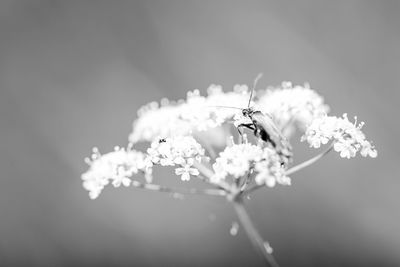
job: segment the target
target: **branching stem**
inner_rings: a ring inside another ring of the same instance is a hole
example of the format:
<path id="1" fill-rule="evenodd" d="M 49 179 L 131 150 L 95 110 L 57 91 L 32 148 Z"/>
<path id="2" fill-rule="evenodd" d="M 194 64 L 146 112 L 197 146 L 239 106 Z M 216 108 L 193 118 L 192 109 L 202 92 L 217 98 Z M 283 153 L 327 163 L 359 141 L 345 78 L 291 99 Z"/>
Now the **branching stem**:
<path id="1" fill-rule="evenodd" d="M 330 152 L 333 148 L 334 143 L 332 143 L 326 150 L 310 159 L 299 164 L 289 169 L 285 172 L 285 175 L 290 175 L 304 168 L 309 166 L 317 161 Z M 247 190 L 243 192 L 243 195 L 248 195 L 253 192 L 260 188 L 262 188 L 266 185 L 262 184 L 264 185 L 252 185 L 254 186 L 248 188 Z"/>
<path id="2" fill-rule="evenodd" d="M 279 266 L 275 259 L 273 255 L 267 251 L 266 244 L 257 230 L 254 225 L 243 204 L 243 200 L 241 197 L 237 197 L 233 202 L 233 205 L 239 219 L 248 237 L 256 250 L 262 257 L 264 263 L 270 266 L 275 267 L 279 267 Z"/>
<path id="3" fill-rule="evenodd" d="M 173 193 L 189 195 L 199 195 L 220 196 L 225 196 L 226 194 L 227 193 L 223 190 L 215 189 L 204 189 L 204 190 L 192 188 L 175 188 L 154 184 L 150 184 L 142 183 L 138 181 L 134 180 L 133 182 L 132 180 L 132 186 L 134 187 L 152 191 L 169 193 Z"/>
<path id="4" fill-rule="evenodd" d="M 217 186 L 223 189 L 228 192 L 232 191 L 231 190 L 231 186 L 227 183 L 223 181 L 221 181 L 218 183 L 213 183 L 209 182 L 214 174 L 212 171 L 201 163 L 199 163 L 195 161 L 194 166 L 194 167 L 198 169 L 200 173 L 208 179 L 206 182 L 212 185 Z"/>
<path id="5" fill-rule="evenodd" d="M 287 170 L 285 174 L 288 175 L 292 174 L 304 168 L 309 166 L 317 161 L 330 152 L 333 148 L 334 143 L 332 143 L 326 150 L 310 159 L 295 166 Z"/>

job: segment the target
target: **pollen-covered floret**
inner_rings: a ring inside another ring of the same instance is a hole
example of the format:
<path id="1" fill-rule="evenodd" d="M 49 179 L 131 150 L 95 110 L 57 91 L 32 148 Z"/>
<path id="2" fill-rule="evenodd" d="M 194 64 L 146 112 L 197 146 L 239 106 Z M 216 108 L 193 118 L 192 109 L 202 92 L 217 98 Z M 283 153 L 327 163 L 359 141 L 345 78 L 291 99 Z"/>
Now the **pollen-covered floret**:
<path id="1" fill-rule="evenodd" d="M 293 86 L 291 82 L 283 82 L 281 86 L 277 88 L 268 88 L 262 96 L 261 95 L 257 103 L 257 108 L 266 113 L 271 115 L 279 128 L 285 130 L 286 135 L 293 132 L 295 126 L 302 130 L 305 130 L 306 126 L 310 124 L 314 118 L 315 118 L 328 113 L 329 107 L 324 102 L 323 97 L 318 94 L 307 84 L 300 86 L 299 85 Z"/>
<path id="2" fill-rule="evenodd" d="M 231 176 L 237 179 L 242 177 L 252 171 L 256 174 L 255 181 L 259 184 L 263 184 L 272 187 L 277 183 L 285 185 L 290 185 L 290 179 L 285 176 L 285 170 L 281 162 L 281 158 L 276 152 L 276 151 L 268 147 L 262 147 L 245 142 L 241 144 L 233 144 L 225 148 L 224 152 L 221 152 L 213 165 L 214 174 L 211 181 L 217 183 L 222 180 L 226 179 L 227 176 Z"/>
<path id="3" fill-rule="evenodd" d="M 360 154 L 365 157 L 369 156 L 373 158 L 377 157 L 377 152 L 371 142 L 366 140 L 364 133 L 361 130 L 365 122 L 362 122 L 357 125 L 357 119 L 355 116 L 355 122 L 351 123 L 348 119 L 347 114 L 343 114 L 343 117 L 328 116 L 322 116 L 316 119 L 310 124 L 302 138 L 302 141 L 307 140 L 311 147 L 318 148 L 323 144 L 327 144 L 331 139 L 334 143 L 334 150 L 340 153 L 340 157 L 347 158 L 355 157 L 357 152 L 360 151 Z"/>
<path id="4" fill-rule="evenodd" d="M 197 162 L 201 162 L 201 160 L 204 156 L 205 151 L 197 141 L 193 137 L 189 136 L 177 136 L 175 137 L 169 137 L 162 139 L 158 139 L 152 142 L 151 147 L 147 151 L 152 162 L 155 164 L 163 166 L 179 166 L 175 169 L 175 173 L 181 176 L 182 181 L 186 181 L 190 179 L 190 175 L 196 176 L 199 175 L 199 171 L 192 166 Z"/>
<path id="5" fill-rule="evenodd" d="M 144 153 L 138 151 L 116 147 L 114 151 L 101 155 L 97 148 L 93 148 L 93 153 L 90 159 L 88 157 L 86 160 L 90 167 L 88 171 L 82 174 L 83 186 L 89 193 L 90 198 L 94 199 L 98 197 L 105 186 L 111 183 L 114 187 L 118 187 L 121 185 L 128 186 L 132 183 L 131 178 L 133 174 L 136 174 L 140 171 L 144 173 L 148 179 L 151 175 L 152 169 L 152 164 L 151 162 Z"/>

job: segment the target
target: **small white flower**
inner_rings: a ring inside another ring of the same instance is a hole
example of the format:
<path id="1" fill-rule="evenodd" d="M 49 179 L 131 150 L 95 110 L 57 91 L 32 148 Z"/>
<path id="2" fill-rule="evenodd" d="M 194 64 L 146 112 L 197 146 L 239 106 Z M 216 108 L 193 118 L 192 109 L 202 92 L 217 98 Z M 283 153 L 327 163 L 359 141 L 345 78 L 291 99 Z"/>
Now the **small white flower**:
<path id="1" fill-rule="evenodd" d="M 175 174 L 181 176 L 182 181 L 189 181 L 190 179 L 190 175 L 197 176 L 199 175 L 199 173 L 198 169 L 190 167 L 192 166 L 188 164 L 186 164 L 179 168 L 176 168 L 175 170 Z"/>
<path id="2" fill-rule="evenodd" d="M 269 187 L 274 187 L 276 183 L 283 185 L 291 185 L 291 179 L 285 175 L 285 170 L 281 163 L 282 163 L 282 160 L 278 154 L 273 150 L 269 148 L 265 148 L 263 152 L 262 160 L 255 164 L 255 170 L 260 173 L 256 176 L 255 180 L 257 184 L 264 184 Z"/>
<path id="3" fill-rule="evenodd" d="M 158 136 L 163 136 L 182 135 L 189 134 L 191 131 L 190 125 L 179 119 L 180 109 L 180 104 L 168 103 L 160 107 L 157 102 L 152 102 L 139 109 L 138 113 L 138 117 L 133 124 L 133 131 L 129 137 L 130 142 L 135 143 L 142 141 L 153 141 Z"/>
<path id="4" fill-rule="evenodd" d="M 177 136 L 173 137 L 168 138 L 155 140 L 151 145 L 147 152 L 154 163 L 159 163 L 164 166 L 173 166 L 177 164 L 182 164 L 185 159 L 191 158 L 195 159 L 195 158 L 204 156 L 205 151 L 197 141 L 191 136 Z"/>
<path id="5" fill-rule="evenodd" d="M 334 150 L 338 152 L 340 152 L 340 156 L 343 158 L 350 158 L 355 157 L 357 150 L 357 149 L 355 145 L 352 140 L 340 140 L 342 141 L 337 141 L 334 145 Z"/>
<path id="6" fill-rule="evenodd" d="M 256 175 L 255 180 L 257 184 L 265 184 L 266 186 L 271 188 L 275 186 L 276 184 L 276 178 L 272 176 L 268 170 L 266 170 L 261 172 Z"/>
<path id="7" fill-rule="evenodd" d="M 244 143 L 242 144 L 233 144 L 229 146 L 222 152 L 220 154 L 213 165 L 214 175 L 211 180 L 212 181 L 217 183 L 222 180 L 223 180 L 229 175 L 235 178 L 235 179 L 240 178 L 247 174 L 252 170 L 254 170 L 256 174 L 255 181 L 259 184 L 263 184 L 272 187 L 277 183 L 285 185 L 290 185 L 290 179 L 284 175 L 285 170 L 282 164 L 282 160 L 275 150 L 268 147 L 263 148 L 249 143 Z"/>
<path id="8" fill-rule="evenodd" d="M 249 143 L 243 144 L 235 144 L 226 148 L 219 156 L 216 160 L 216 162 L 213 166 L 216 176 L 222 177 L 222 173 L 231 175 L 236 178 L 239 178 L 246 174 L 246 173 L 250 168 L 250 163 L 261 158 L 262 154 L 262 150 L 260 147 L 253 145 Z M 220 171 L 220 173 L 217 172 Z"/>
<path id="9" fill-rule="evenodd" d="M 131 179 L 134 174 L 143 173 L 148 183 L 152 181 L 152 169 L 153 165 L 174 167 L 176 175 L 180 176 L 182 181 L 189 181 L 191 177 L 200 175 L 200 169 L 213 182 L 224 188 L 232 183 L 236 186 L 246 186 L 248 182 L 273 187 L 277 185 L 291 185 L 291 179 L 285 175 L 288 160 L 260 139 L 257 145 L 249 143 L 244 135 L 241 144 L 236 144 L 232 141 L 218 156 L 212 166 L 214 173 L 209 174 L 207 170 L 210 158 L 205 157 L 205 150 L 196 140 L 200 140 L 209 151 L 210 156 L 214 155 L 213 149 L 221 149 L 227 139 L 227 133 L 231 127 L 223 127 L 228 123 L 233 123 L 236 127 L 240 124 L 253 124 L 252 119 L 248 116 L 243 116 L 242 110 L 250 105 L 255 110 L 271 115 L 278 128 L 288 137 L 297 129 L 306 131 L 300 140 L 308 142 L 311 147 L 318 148 L 332 141 L 334 148 L 344 158 L 353 158 L 359 151 L 362 156 L 377 157 L 377 151 L 361 130 L 364 123 L 350 122 L 345 114 L 341 117 L 327 116 L 329 109 L 320 95 L 310 88 L 308 84 L 301 86 L 293 86 L 291 82 L 284 82 L 278 87 L 256 92 L 250 92 L 247 85 L 235 85 L 231 91 L 224 92 L 220 85 L 211 85 L 203 97 L 197 89 L 187 93 L 186 99 L 173 102 L 163 99 L 161 103 L 151 102 L 138 110 L 138 117 L 133 124 L 133 130 L 129 137 L 130 143 L 151 142 L 146 154 L 132 149 L 115 148 L 115 151 L 102 155 L 95 149 L 89 162 L 89 170 L 82 174 L 83 186 L 88 191 L 91 198 L 97 198 L 105 186 L 110 184 L 115 187 L 128 186 L 137 182 Z M 251 93 L 254 99 L 249 99 Z M 203 166 L 199 165 L 208 162 Z"/>
<path id="10" fill-rule="evenodd" d="M 89 191 L 89 196 L 93 199 L 97 198 L 105 186 L 111 182 L 114 187 L 125 186 L 130 186 L 131 182 L 130 178 L 133 174 L 137 174 L 141 170 L 149 180 L 152 172 L 152 165 L 147 158 L 147 156 L 141 152 L 132 150 L 126 150 L 123 148 L 116 147 L 114 151 L 103 155 L 100 154 L 97 149 L 95 149 L 90 161 L 88 158 L 87 162 L 90 166 L 88 171 L 82 174 L 83 186 L 85 189 Z"/>
<path id="11" fill-rule="evenodd" d="M 377 150 L 373 147 L 369 141 L 364 140 L 361 144 L 362 149 L 361 150 L 360 152 L 363 157 L 371 156 L 369 157 L 373 158 L 376 158 L 377 156 Z"/>
<path id="12" fill-rule="evenodd" d="M 318 148 L 322 144 L 326 144 L 332 139 L 334 143 L 334 150 L 340 153 L 340 156 L 344 158 L 354 158 L 359 150 L 362 156 L 367 157 L 365 156 L 375 157 L 377 156 L 377 152 L 370 142 L 365 139 L 365 136 L 361 129 L 364 124 L 363 122 L 357 125 L 357 120 L 352 124 L 348 119 L 347 114 L 343 114 L 343 117 L 328 116 L 324 116 L 317 118 L 310 124 L 302 138 L 302 141 L 307 140 L 311 147 Z"/>
<path id="13" fill-rule="evenodd" d="M 180 135 L 190 135 L 196 131 L 204 131 L 218 127 L 232 119 L 235 114 L 240 113 L 240 109 L 246 107 L 250 95 L 247 86 L 235 86 L 232 92 L 222 92 L 222 87 L 215 85 L 211 85 L 208 90 L 208 96 L 201 96 L 198 90 L 188 92 L 186 101 L 181 100 L 176 103 L 163 100 L 161 106 L 156 102 L 149 103 L 141 108 L 138 112 L 138 118 L 133 125 L 133 130 L 129 138 L 132 143 L 143 141 L 154 141 L 158 136 L 169 137 Z M 226 107 L 235 107 L 239 109 L 225 108 Z"/>
<path id="14" fill-rule="evenodd" d="M 112 183 L 114 187 L 120 187 L 122 185 L 126 187 L 130 186 L 131 182 L 132 182 L 130 178 L 122 176 L 119 176 L 115 177 L 115 178 Z"/>
<path id="15" fill-rule="evenodd" d="M 289 82 L 283 82 L 281 86 L 276 88 L 271 87 L 267 89 L 257 102 L 257 108 L 263 112 L 271 115 L 279 128 L 285 130 L 285 133 L 290 133 L 294 132 L 293 126 L 297 125 L 303 131 L 313 120 L 315 118 L 328 113 L 329 107 L 324 103 L 324 99 L 313 90 L 306 84 L 303 86 L 294 86 Z"/>
<path id="16" fill-rule="evenodd" d="M 200 172 L 196 169 L 191 167 L 196 161 L 199 163 L 204 156 L 205 151 L 197 141 L 191 136 L 177 136 L 161 139 L 157 139 L 152 143 L 150 148 L 148 149 L 148 153 L 150 158 L 154 164 L 159 164 L 162 166 L 180 166 L 174 170 L 177 175 L 180 175 L 183 181 L 187 181 L 190 179 L 190 175 L 198 176 Z"/>

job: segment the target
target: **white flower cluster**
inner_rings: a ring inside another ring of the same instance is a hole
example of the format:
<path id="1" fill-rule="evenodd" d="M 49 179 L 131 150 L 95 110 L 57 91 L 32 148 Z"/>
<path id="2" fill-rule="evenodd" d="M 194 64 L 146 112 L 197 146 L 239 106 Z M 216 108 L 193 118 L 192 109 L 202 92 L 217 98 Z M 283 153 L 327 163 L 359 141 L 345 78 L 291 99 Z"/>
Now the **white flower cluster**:
<path id="1" fill-rule="evenodd" d="M 329 107 L 324 103 L 324 99 L 313 90 L 306 84 L 303 86 L 293 86 L 291 82 L 283 82 L 279 88 L 268 88 L 265 92 L 259 99 L 257 102 L 257 106 L 261 111 L 269 114 L 273 117 L 275 122 L 280 129 L 285 129 L 286 134 L 294 131 L 293 125 L 297 125 L 303 131 L 312 121 L 315 118 L 328 113 Z"/>
<path id="2" fill-rule="evenodd" d="M 222 106 L 242 108 L 246 107 L 249 97 L 248 87 L 244 85 L 236 85 L 231 92 L 223 92 L 221 86 L 215 85 L 211 85 L 208 89 L 208 96 L 201 96 L 198 89 L 188 93 L 186 101 L 178 101 L 178 103 L 171 103 L 165 99 L 160 104 L 153 102 L 141 108 L 138 112 L 138 118 L 134 123 L 133 130 L 130 136 L 130 142 L 135 143 L 142 141 L 147 141 L 151 142 L 159 136 L 169 137 L 179 135 L 187 135 L 191 134 L 195 131 L 203 131 L 220 126 L 235 115 L 240 112 L 240 109 L 228 108 Z"/>
<path id="3" fill-rule="evenodd" d="M 152 166 L 174 166 L 176 175 L 180 176 L 182 181 L 188 181 L 193 176 L 202 175 L 211 182 L 228 191 L 242 182 L 251 182 L 272 187 L 277 184 L 290 185 L 291 180 L 286 175 L 286 168 L 289 163 L 288 158 L 281 155 L 283 151 L 277 144 L 269 145 L 259 138 L 259 145 L 249 144 L 243 134 L 242 144 L 232 144 L 226 147 L 215 160 L 211 171 L 209 163 L 204 164 L 203 159 L 208 159 L 202 146 L 197 142 L 196 137 L 207 148 L 211 157 L 215 155 L 214 149 L 226 144 L 228 127 L 218 127 L 229 122 L 235 125 L 248 124 L 256 127 L 266 127 L 263 132 L 270 137 L 281 137 L 281 132 L 287 137 L 297 128 L 305 131 L 301 141 L 307 140 L 311 147 L 317 148 L 332 141 L 334 149 L 339 152 L 341 157 L 348 158 L 354 157 L 358 151 L 363 156 L 377 157 L 377 152 L 371 142 L 367 141 L 361 129 L 364 123 L 351 123 L 345 114 L 341 117 L 328 116 L 329 107 L 325 104 L 323 98 L 310 88 L 307 84 L 303 86 L 294 86 L 289 82 L 283 82 L 281 86 L 252 94 L 261 96 L 249 105 L 250 93 L 247 85 L 235 85 L 232 91 L 223 92 L 221 85 L 210 85 L 206 96 L 201 96 L 198 89 L 188 93 L 186 99 L 170 103 L 166 98 L 159 103 L 153 102 L 140 109 L 129 138 L 131 144 L 144 141 L 152 143 L 146 154 L 132 149 L 117 148 L 112 152 L 102 155 L 95 149 L 91 158 L 88 162 L 90 169 L 82 175 L 83 185 L 92 199 L 97 198 L 105 186 L 111 183 L 114 187 L 134 185 L 140 182 L 131 180 L 132 175 L 140 172 L 144 174 L 147 182 L 151 182 Z M 253 112 L 260 111 L 266 116 L 263 124 L 257 124 L 257 117 L 242 111 L 249 107 Z M 273 121 L 267 123 L 265 120 L 271 117 Z M 149 189 L 148 184 L 141 187 Z M 280 146 L 291 147 L 285 144 Z"/>
<path id="4" fill-rule="evenodd" d="M 127 150 L 123 148 L 116 147 L 114 151 L 103 155 L 101 155 L 97 148 L 93 148 L 93 153 L 90 160 L 88 157 L 86 160 L 90 167 L 88 171 L 82 174 L 83 186 L 89 193 L 90 198 L 94 199 L 98 197 L 105 186 L 111 182 L 114 187 L 119 187 L 120 185 L 129 186 L 132 182 L 130 178 L 133 174 L 136 174 L 140 171 L 144 173 L 147 179 L 150 179 L 152 171 L 152 164 L 144 153 L 133 150 Z"/>
<path id="5" fill-rule="evenodd" d="M 168 101 L 164 99 L 161 106 L 156 102 L 152 102 L 142 107 L 138 112 L 138 119 L 134 123 L 132 132 L 129 137 L 129 142 L 136 143 L 140 141 L 147 141 L 151 142 L 159 136 L 185 135 L 191 131 L 191 129 L 188 124 L 183 121 L 178 119 L 180 112 L 180 105 L 174 104 L 170 105 Z"/>
<path id="6" fill-rule="evenodd" d="M 205 152 L 201 146 L 193 137 L 189 136 L 178 136 L 176 137 L 170 137 L 163 139 L 159 139 L 152 142 L 151 147 L 147 151 L 151 160 L 154 164 L 158 164 L 162 166 L 180 166 L 175 169 L 175 173 L 181 176 L 182 181 L 186 181 L 190 180 L 190 175 L 196 176 L 199 175 L 199 170 L 193 167 L 195 161 L 200 162 Z"/>
<path id="7" fill-rule="evenodd" d="M 364 121 L 357 125 L 357 119 L 355 116 L 355 122 L 351 123 L 348 119 L 347 114 L 344 113 L 342 117 L 328 116 L 323 116 L 314 120 L 307 129 L 301 141 L 307 140 L 311 147 L 318 148 L 323 144 L 326 144 L 333 139 L 335 151 L 340 152 L 340 157 L 347 158 L 355 157 L 357 152 L 360 151 L 360 154 L 365 157 L 369 156 L 373 158 L 377 157 L 377 151 L 371 143 L 364 138 L 366 138 L 364 134 L 361 130 L 364 124 Z"/>
<path id="8" fill-rule="evenodd" d="M 213 166 L 215 174 L 212 178 L 212 182 L 218 182 L 225 179 L 229 175 L 230 175 L 237 179 L 254 171 L 257 174 L 255 178 L 256 183 L 260 184 L 264 184 L 272 188 L 277 183 L 284 185 L 290 185 L 290 178 L 285 175 L 285 169 L 281 163 L 281 159 L 274 149 L 267 147 L 263 148 L 246 142 L 241 144 L 234 144 L 227 147 L 224 151 L 220 153 Z"/>

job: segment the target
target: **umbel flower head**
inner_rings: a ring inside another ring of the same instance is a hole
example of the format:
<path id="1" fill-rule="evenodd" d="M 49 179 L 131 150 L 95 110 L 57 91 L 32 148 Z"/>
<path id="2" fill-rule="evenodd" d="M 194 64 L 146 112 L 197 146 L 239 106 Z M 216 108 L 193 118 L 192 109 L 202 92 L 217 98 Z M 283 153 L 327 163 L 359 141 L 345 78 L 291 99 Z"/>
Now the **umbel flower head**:
<path id="1" fill-rule="evenodd" d="M 175 169 L 175 173 L 181 176 L 182 181 L 190 181 L 190 175 L 196 176 L 199 175 L 199 171 L 195 168 L 193 166 L 195 162 L 200 163 L 205 154 L 204 150 L 201 146 L 193 137 L 189 136 L 178 136 L 176 137 L 167 137 L 169 138 L 155 140 L 147 151 L 150 159 L 154 164 L 158 164 L 162 166 L 180 166 Z"/>
<path id="2" fill-rule="evenodd" d="M 359 151 L 363 157 L 369 156 L 373 158 L 377 157 L 377 152 L 371 142 L 366 140 L 364 133 L 360 130 L 364 126 L 364 121 L 357 125 L 357 117 L 355 117 L 355 122 L 351 123 L 348 119 L 346 112 L 342 117 L 328 116 L 322 116 L 314 120 L 307 129 L 301 140 L 303 141 L 307 140 L 311 147 L 318 148 L 323 144 L 326 144 L 333 139 L 334 145 L 334 150 L 340 153 L 340 157 L 347 158 L 355 157 L 357 152 Z"/>
<path id="3" fill-rule="evenodd" d="M 180 100 L 176 102 L 171 102 L 166 99 L 162 100 L 160 105 L 156 102 L 152 102 L 139 109 L 138 113 L 138 117 L 133 124 L 133 130 L 129 138 L 130 142 L 135 143 L 142 141 L 147 141 L 151 142 L 159 137 L 168 137 L 180 135 L 190 135 L 195 131 L 206 131 L 220 126 L 241 111 L 236 109 L 220 108 L 218 106 L 246 107 L 249 96 L 248 87 L 236 85 L 232 92 L 223 92 L 221 86 L 216 85 L 212 85 L 207 89 L 208 96 L 201 96 L 199 90 L 188 91 L 186 100 Z"/>
<path id="4" fill-rule="evenodd" d="M 270 187 L 274 187 L 276 183 L 284 185 L 290 185 L 290 178 L 285 175 L 285 171 L 281 156 L 279 156 L 277 152 L 271 148 L 252 144 L 247 142 L 247 138 L 245 138 L 245 142 L 240 144 L 232 144 L 224 149 L 216 159 L 213 165 L 214 174 L 210 180 L 217 183 L 221 180 L 225 180 L 227 176 L 231 176 L 236 180 L 246 175 L 250 175 L 253 171 L 256 175 L 254 179 L 256 183 L 261 185 L 264 184 Z"/>
<path id="5" fill-rule="evenodd" d="M 107 184 L 111 184 L 115 187 L 124 186 L 133 186 L 145 189 L 171 192 L 175 189 L 157 186 L 151 175 L 154 167 L 173 167 L 176 175 L 184 182 L 199 178 L 213 188 L 224 192 L 212 192 L 218 195 L 228 195 L 234 192 L 245 193 L 261 186 L 290 185 L 291 181 L 288 176 L 314 162 L 315 158 L 297 166 L 290 166 L 291 160 L 283 157 L 273 142 L 268 141 L 268 132 L 249 115 L 242 112 L 248 105 L 270 119 L 281 133 L 289 138 L 296 128 L 303 134 L 302 141 L 307 141 L 311 147 L 317 148 L 331 142 L 334 149 L 344 158 L 354 157 L 358 151 L 363 156 L 377 157 L 377 152 L 371 142 L 367 141 L 362 129 L 363 123 L 351 123 L 346 116 L 340 117 L 328 116 L 329 108 L 322 97 L 307 84 L 294 86 L 289 82 L 284 82 L 279 86 L 253 92 L 254 99 L 250 99 L 251 92 L 247 85 L 235 85 L 232 90 L 224 92 L 220 85 L 212 85 L 208 88 L 206 96 L 201 96 L 199 89 L 188 92 L 185 100 L 171 101 L 164 99 L 159 104 L 155 102 L 146 105 L 138 111 L 138 117 L 133 124 L 133 130 L 129 137 L 130 145 L 126 148 L 117 148 L 112 152 L 102 155 L 96 149 L 88 162 L 89 170 L 82 175 L 84 189 L 88 190 L 91 198 L 96 198 Z M 212 134 L 199 139 L 199 133 L 213 133 L 219 130 L 219 136 L 223 135 L 227 141 L 217 146 Z M 243 136 L 238 135 L 238 129 L 244 125 L 251 129 L 248 140 Z M 138 151 L 132 148 L 139 142 L 150 144 L 146 151 Z M 261 130 L 266 132 L 262 141 L 256 133 Z M 145 177 L 142 183 L 137 177 L 141 175 Z M 199 192 L 193 189 L 188 193 Z"/>
<path id="6" fill-rule="evenodd" d="M 276 124 L 283 130 L 286 135 L 289 135 L 294 132 L 296 126 L 298 128 L 303 131 L 314 119 L 326 114 L 329 112 L 329 107 L 325 104 L 322 96 L 321 96 L 311 89 L 309 83 L 302 86 L 299 85 L 293 86 L 291 82 L 282 82 L 281 86 L 277 87 L 270 87 L 261 94 L 257 106 L 260 110 L 271 115 L 275 120 Z"/>
<path id="7" fill-rule="evenodd" d="M 83 186 L 89 193 L 90 198 L 96 199 L 109 183 L 115 187 L 130 186 L 147 190 L 168 193 L 180 198 L 184 194 L 198 194 L 217 197 L 224 197 L 231 202 L 245 231 L 258 251 L 271 266 L 278 266 L 272 255 L 272 248 L 262 238 L 252 223 L 243 205 L 244 199 L 257 189 L 279 185 L 287 186 L 292 184 L 290 177 L 296 172 L 314 163 L 334 148 L 344 158 L 353 158 L 359 151 L 362 156 L 377 157 L 377 151 L 362 131 L 364 123 L 350 122 L 346 114 L 341 117 L 328 116 L 329 107 L 324 103 L 324 99 L 307 84 L 303 86 L 294 86 L 289 82 L 283 82 L 279 87 L 270 87 L 265 90 L 254 91 L 259 75 L 250 91 L 247 85 L 235 85 L 232 90 L 224 92 L 221 86 L 212 85 L 208 88 L 206 96 L 202 96 L 199 90 L 189 91 L 185 100 L 171 101 L 164 99 L 159 103 L 153 102 L 142 107 L 138 112 L 138 117 L 134 122 L 127 149 L 116 147 L 114 151 L 101 155 L 98 149 L 94 149 L 91 158 L 86 160 L 90 168 L 82 174 Z M 331 143 L 327 150 L 295 166 L 291 166 L 295 154 L 292 150 L 293 134 L 297 129 L 302 135 L 301 141 L 307 141 L 311 147 L 316 148 Z M 176 178 L 186 184 L 179 187 L 158 184 L 157 178 L 152 178 L 153 168 L 173 168 Z M 196 178 L 207 184 L 207 189 L 189 187 Z M 231 230 L 231 234 L 236 235 L 238 226 L 237 222 Z M 143 152 L 136 149 L 143 145 L 149 145 Z"/>
<path id="8" fill-rule="evenodd" d="M 101 155 L 97 148 L 94 148 L 91 158 L 87 158 L 86 161 L 90 167 L 88 171 L 82 175 L 83 185 L 84 188 L 89 191 L 90 198 L 94 199 L 98 197 L 105 186 L 111 183 L 114 187 L 125 186 L 131 186 L 131 176 L 140 172 L 144 173 L 148 180 L 150 179 L 152 171 L 152 164 L 145 155 L 144 153 L 132 150 L 127 150 L 123 148 L 115 147 L 114 151 L 103 155 Z"/>

